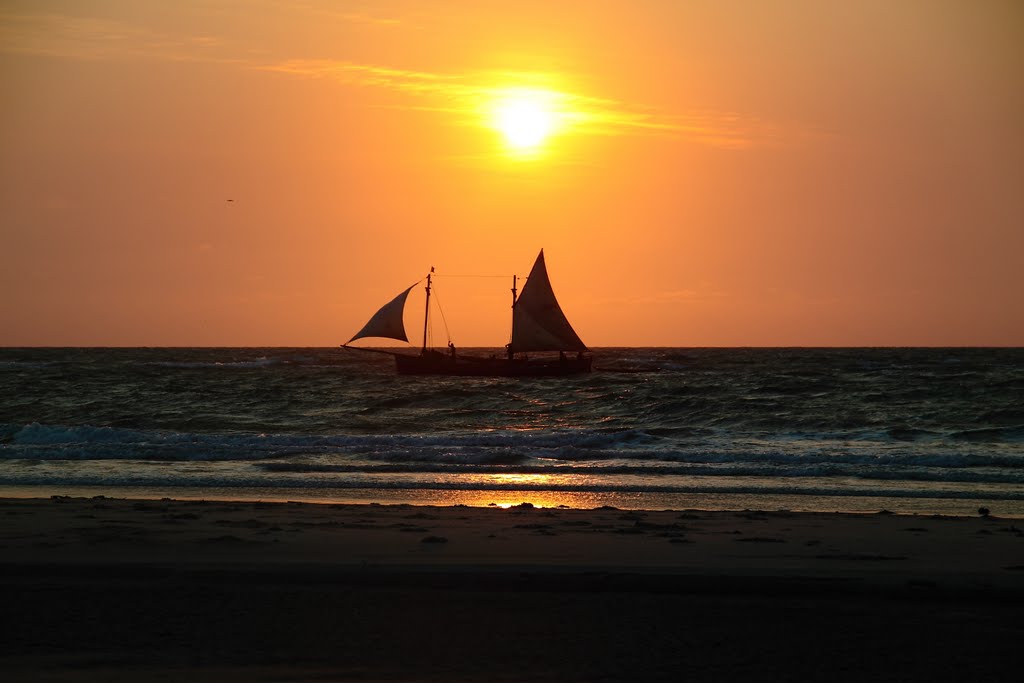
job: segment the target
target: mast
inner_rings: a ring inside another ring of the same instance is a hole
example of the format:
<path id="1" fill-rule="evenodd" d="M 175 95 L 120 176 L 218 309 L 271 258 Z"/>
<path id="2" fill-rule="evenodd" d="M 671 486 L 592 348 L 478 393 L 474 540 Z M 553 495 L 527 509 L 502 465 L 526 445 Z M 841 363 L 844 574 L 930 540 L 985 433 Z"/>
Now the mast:
<path id="1" fill-rule="evenodd" d="M 514 333 L 514 312 L 517 296 L 517 277 L 514 273 L 513 278 L 513 285 L 511 290 L 512 296 L 512 302 L 513 316 L 512 329 Z M 507 356 L 510 361 L 513 357 L 513 352 L 511 348 L 511 338 L 507 348 Z"/>
<path id="2" fill-rule="evenodd" d="M 431 267 L 430 273 L 428 273 L 425 289 L 426 293 L 426 298 L 424 319 L 423 332 L 423 344 L 421 353 L 425 354 L 427 347 L 427 339 L 429 310 L 429 302 L 431 290 L 431 280 L 434 267 Z"/>

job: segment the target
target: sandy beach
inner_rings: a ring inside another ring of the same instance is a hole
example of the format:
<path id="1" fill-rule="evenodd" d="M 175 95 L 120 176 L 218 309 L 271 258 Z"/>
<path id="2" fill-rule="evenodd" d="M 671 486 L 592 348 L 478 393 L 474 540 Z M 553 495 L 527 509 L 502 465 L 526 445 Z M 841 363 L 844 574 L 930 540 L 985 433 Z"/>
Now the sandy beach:
<path id="1" fill-rule="evenodd" d="M 1002 680 L 1015 663 L 1024 629 L 1018 617 L 1024 598 L 1024 523 L 1015 519 L 829 513 L 589 510 L 518 507 L 514 508 L 58 498 L 0 500 L 0 548 L 4 612 L 0 665 L 15 680 L 210 680 L 510 681 L 818 679 L 843 680 Z"/>

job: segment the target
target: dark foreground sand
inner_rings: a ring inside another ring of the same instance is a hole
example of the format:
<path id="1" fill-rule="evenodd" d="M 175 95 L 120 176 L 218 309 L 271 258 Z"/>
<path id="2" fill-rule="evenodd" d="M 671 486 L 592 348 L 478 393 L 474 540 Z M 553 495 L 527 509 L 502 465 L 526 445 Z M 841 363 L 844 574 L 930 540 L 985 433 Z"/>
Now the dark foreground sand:
<path id="1" fill-rule="evenodd" d="M 1020 520 L 774 512 L 760 513 L 329 505 L 57 498 L 46 500 L 0 499 L 0 677 L 10 681 L 631 681 L 870 680 L 989 681 L 1017 680 L 1024 661 L 1024 524 Z"/>

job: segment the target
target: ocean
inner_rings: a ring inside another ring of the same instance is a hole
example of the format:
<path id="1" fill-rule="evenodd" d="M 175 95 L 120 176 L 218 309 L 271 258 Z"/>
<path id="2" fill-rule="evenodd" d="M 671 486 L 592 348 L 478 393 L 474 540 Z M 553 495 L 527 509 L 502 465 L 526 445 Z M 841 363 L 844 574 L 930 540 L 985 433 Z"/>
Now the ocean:
<path id="1" fill-rule="evenodd" d="M 571 378 L 528 379 L 397 376 L 390 357 L 336 349 L 278 348 L 0 349 L 0 496 L 75 495 L 469 505 L 611 506 L 626 509 L 780 509 L 975 514 L 981 506 L 998 515 L 1024 516 L 1024 349 L 926 348 L 870 349 L 781 349 L 597 348 L 594 373 Z M 495 350 L 459 350 L 487 354 Z"/>

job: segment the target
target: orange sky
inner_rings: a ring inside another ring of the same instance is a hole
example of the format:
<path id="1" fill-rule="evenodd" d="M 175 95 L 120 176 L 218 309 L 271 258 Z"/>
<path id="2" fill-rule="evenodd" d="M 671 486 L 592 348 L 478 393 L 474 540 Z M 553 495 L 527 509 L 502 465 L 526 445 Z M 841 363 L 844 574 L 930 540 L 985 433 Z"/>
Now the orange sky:
<path id="1" fill-rule="evenodd" d="M 730 2 L 333 2 L 328 0 L 72 1 L 0 2 L 0 204 L 2 345 L 335 345 L 348 339 L 379 306 L 436 266 L 439 295 L 453 339 L 460 346 L 505 344 L 509 327 L 509 279 L 444 278 L 444 274 L 526 275 L 542 246 L 557 295 L 580 336 L 591 346 L 1023 345 L 1024 325 L 1024 3 L 989 1 Z M 501 93 L 518 87 L 548 93 L 559 118 L 552 134 L 527 155 L 512 150 L 489 114 Z M 420 300 L 410 298 L 410 332 L 417 344 Z"/>

